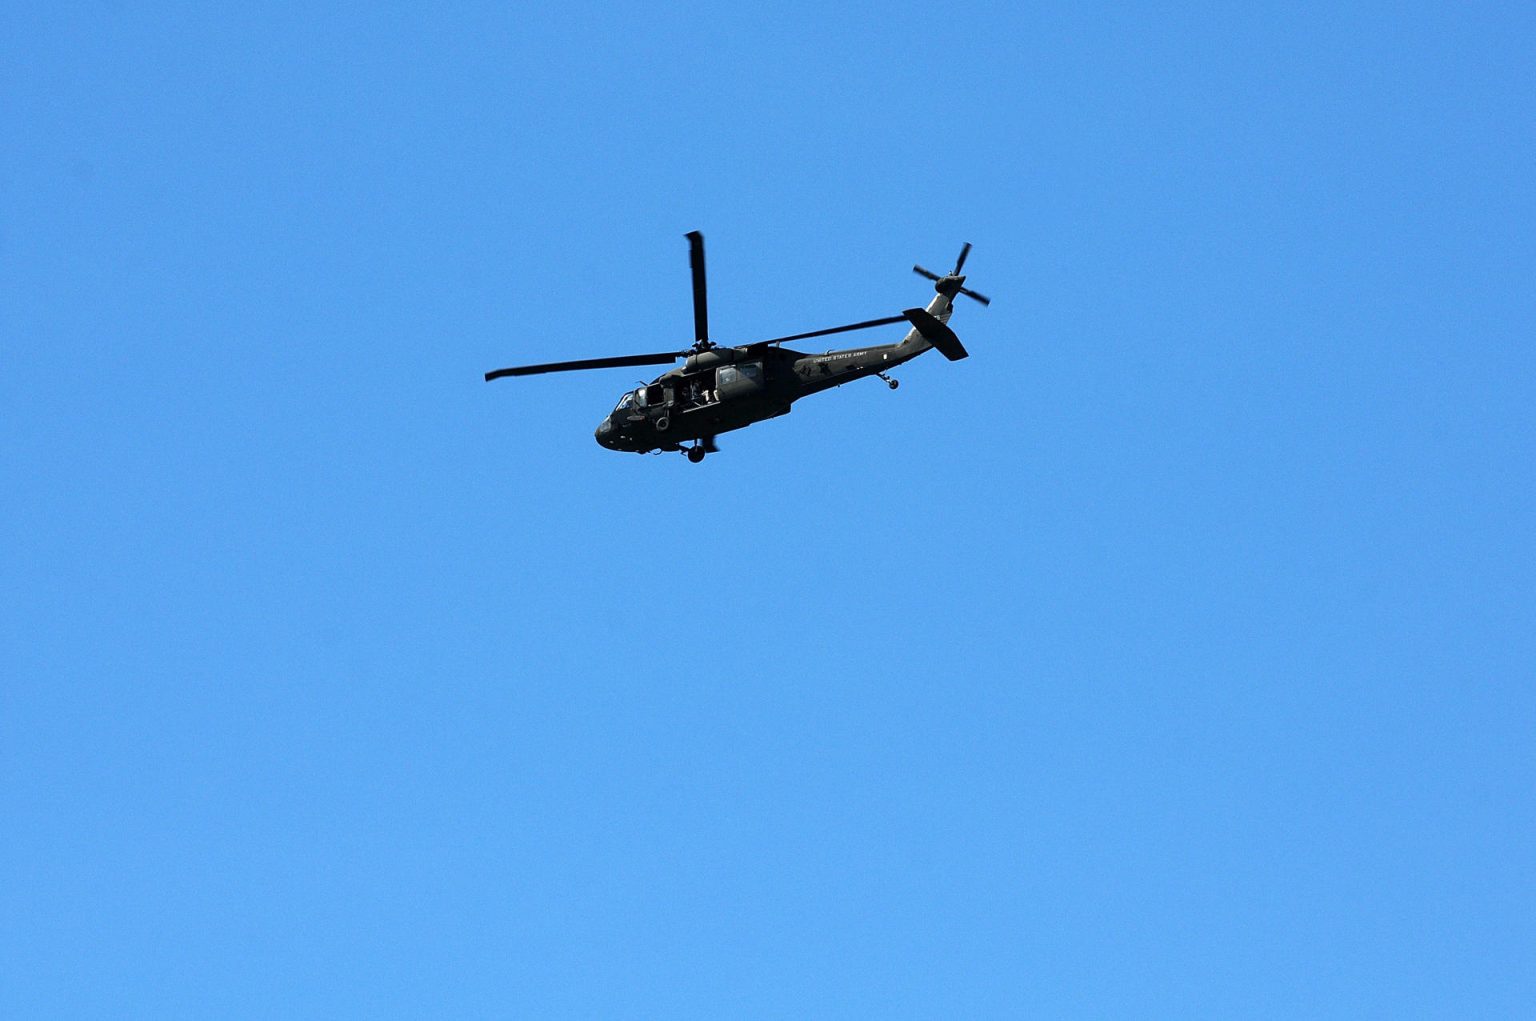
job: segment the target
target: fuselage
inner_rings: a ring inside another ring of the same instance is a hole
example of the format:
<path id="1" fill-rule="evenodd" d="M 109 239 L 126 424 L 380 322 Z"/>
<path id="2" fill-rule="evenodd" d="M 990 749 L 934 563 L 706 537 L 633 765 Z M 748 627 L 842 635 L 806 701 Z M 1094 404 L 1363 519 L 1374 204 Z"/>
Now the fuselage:
<path id="1" fill-rule="evenodd" d="M 713 348 L 690 355 L 683 365 L 662 374 L 649 384 L 626 393 L 595 431 L 596 441 L 607 449 L 640 453 L 681 448 L 683 442 L 701 440 L 788 413 L 796 400 L 866 377 L 882 373 L 929 350 L 932 346 L 914 327 L 900 343 L 808 354 L 772 345 Z M 950 316 L 950 297 L 940 292 L 926 310 L 942 322 Z"/>

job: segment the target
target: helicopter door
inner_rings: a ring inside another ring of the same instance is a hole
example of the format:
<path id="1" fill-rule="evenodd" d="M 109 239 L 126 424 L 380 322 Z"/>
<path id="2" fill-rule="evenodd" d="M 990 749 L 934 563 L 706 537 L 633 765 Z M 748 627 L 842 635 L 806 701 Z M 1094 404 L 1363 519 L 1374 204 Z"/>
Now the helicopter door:
<path id="1" fill-rule="evenodd" d="M 722 366 L 717 371 L 717 386 L 720 400 L 727 400 L 756 395 L 764 389 L 763 372 L 763 362 L 754 361 Z"/>

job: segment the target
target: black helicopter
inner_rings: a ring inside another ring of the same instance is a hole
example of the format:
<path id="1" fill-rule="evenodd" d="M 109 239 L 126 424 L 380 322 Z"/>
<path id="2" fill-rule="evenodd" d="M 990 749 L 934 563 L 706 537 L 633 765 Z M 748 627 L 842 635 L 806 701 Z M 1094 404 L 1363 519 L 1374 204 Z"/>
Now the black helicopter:
<path id="1" fill-rule="evenodd" d="M 737 346 L 721 347 L 709 341 L 703 237 L 698 231 L 687 233 L 690 249 L 696 341 L 688 350 L 502 368 L 485 373 L 485 380 L 552 372 L 685 362 L 647 385 L 625 393 L 594 433 L 597 442 L 609 450 L 638 452 L 681 451 L 695 464 L 716 449 L 716 435 L 788 413 L 796 400 L 870 375 L 881 377 L 893 391 L 899 385 L 886 371 L 933 348 L 953 361 L 969 355 L 948 325 L 954 296 L 961 293 L 987 305 L 990 299 L 965 287 L 962 269 L 972 245 L 964 244 L 953 270 L 941 276 L 916 265 L 913 271 L 934 281 L 937 294 L 926 309 L 910 308 L 898 315 Z M 911 328 L 901 343 L 806 354 L 780 347 L 784 343 L 899 323 L 908 323 Z"/>

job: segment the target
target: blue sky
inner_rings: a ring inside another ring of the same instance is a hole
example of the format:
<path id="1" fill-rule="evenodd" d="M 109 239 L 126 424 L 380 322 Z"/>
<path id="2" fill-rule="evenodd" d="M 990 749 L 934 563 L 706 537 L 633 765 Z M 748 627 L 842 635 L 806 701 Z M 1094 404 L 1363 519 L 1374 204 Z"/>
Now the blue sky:
<path id="1" fill-rule="evenodd" d="M 630 7 L 278 7 L 9 4 L 0 15 L 0 523 L 0 818 L 0 1013 L 17 1017 L 1521 1017 L 1536 1009 L 1536 726 L 1533 532 L 1536 17 L 1505 5 L 1198 5 Z M 942 268 L 971 240 L 970 280 L 994 305 L 962 304 L 953 322 L 973 357 L 904 365 L 897 394 L 870 380 L 804 402 L 788 417 L 727 436 L 705 464 L 603 451 L 591 431 L 636 371 L 481 382 L 496 365 L 676 348 L 691 341 L 685 231 L 707 235 L 714 338 L 745 341 L 894 313 L 931 295 L 911 264 Z"/>

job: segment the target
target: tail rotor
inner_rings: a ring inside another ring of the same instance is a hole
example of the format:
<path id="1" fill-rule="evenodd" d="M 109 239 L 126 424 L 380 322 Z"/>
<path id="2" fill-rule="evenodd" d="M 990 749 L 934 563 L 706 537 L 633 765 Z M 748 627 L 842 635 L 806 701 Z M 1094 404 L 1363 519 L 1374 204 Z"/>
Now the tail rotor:
<path id="1" fill-rule="evenodd" d="M 945 294 L 952 298 L 957 294 L 963 294 L 985 305 L 990 305 L 990 299 L 979 293 L 964 287 L 964 277 L 960 274 L 972 247 L 971 242 L 966 242 L 963 246 L 953 270 L 942 276 L 917 265 L 913 267 L 915 273 L 935 282 L 935 288 L 938 293 Z"/>

